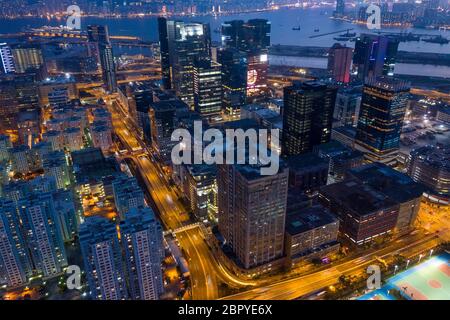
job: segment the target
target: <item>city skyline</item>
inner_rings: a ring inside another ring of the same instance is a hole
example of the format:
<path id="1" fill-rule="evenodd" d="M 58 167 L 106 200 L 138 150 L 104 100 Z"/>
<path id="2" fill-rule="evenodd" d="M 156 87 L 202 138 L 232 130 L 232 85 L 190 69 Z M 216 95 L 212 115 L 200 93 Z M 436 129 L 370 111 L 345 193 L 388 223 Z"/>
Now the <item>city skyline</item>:
<path id="1" fill-rule="evenodd" d="M 371 15 L 369 4 L 339 1 L 331 3 L 284 1 L 275 2 L 203 1 L 199 3 L 148 1 L 139 9 L 135 3 L 81 1 L 78 5 L 86 7 L 80 30 L 40 25 L 0 33 L 0 298 L 9 300 L 184 300 L 188 309 L 190 300 L 448 300 L 449 227 L 450 69 L 447 32 L 450 27 L 450 8 L 445 1 L 381 2 Z M 0 20 L 10 24 L 39 17 L 54 3 L 55 9 L 65 4 L 48 1 L 15 10 L 1 1 Z M 144 31 L 157 41 L 144 39 L 130 20 L 140 19 L 151 27 Z M 280 29 L 286 38 L 300 37 L 300 44 L 281 43 Z M 309 15 L 315 22 L 308 24 L 295 17 L 296 13 Z M 430 271 L 428 276 L 417 276 L 422 267 Z M 380 29 L 373 29 L 372 18 L 378 21 Z M 139 10 L 149 11 L 138 19 Z M 204 18 L 213 6 L 212 16 Z"/>

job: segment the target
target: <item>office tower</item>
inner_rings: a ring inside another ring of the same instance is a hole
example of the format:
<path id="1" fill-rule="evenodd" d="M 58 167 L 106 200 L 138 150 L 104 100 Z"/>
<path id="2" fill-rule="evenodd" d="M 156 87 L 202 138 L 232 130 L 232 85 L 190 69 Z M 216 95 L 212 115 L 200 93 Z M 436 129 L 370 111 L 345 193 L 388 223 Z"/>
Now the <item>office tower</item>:
<path id="1" fill-rule="evenodd" d="M 222 24 L 222 43 L 225 48 L 234 48 L 247 54 L 247 95 L 253 95 L 259 93 L 267 88 L 268 54 L 268 49 L 270 46 L 270 37 L 271 25 L 269 21 L 264 19 L 251 19 L 246 22 L 239 20 L 229 21 Z"/>
<path id="2" fill-rule="evenodd" d="M 283 155 L 294 155 L 312 151 L 313 146 L 330 141 L 333 111 L 335 103 L 337 88 L 317 81 L 308 81 L 306 82 L 295 82 L 292 86 L 284 88 L 283 128 L 281 146 Z"/>
<path id="3" fill-rule="evenodd" d="M 144 195 L 137 181 L 134 177 L 129 177 L 122 175 L 116 178 L 112 184 L 115 206 L 118 213 L 122 221 L 124 218 L 126 213 L 133 208 L 141 208 L 145 206 Z"/>
<path id="4" fill-rule="evenodd" d="M 24 236 L 20 227 L 19 218 L 15 201 L 7 200 L 1 200 L 0 203 L 0 283 L 5 282 L 8 288 L 17 287 L 27 283 L 32 274 L 32 266 Z"/>
<path id="5" fill-rule="evenodd" d="M 222 108 L 222 80 L 221 65 L 211 61 L 199 61 L 194 64 L 193 72 L 194 96 L 194 108 L 202 117 L 209 118 L 219 115 Z"/>
<path id="6" fill-rule="evenodd" d="M 11 49 L 6 43 L 0 43 L 0 60 L 1 64 L 0 73 L 7 74 L 11 73 L 15 73 L 16 69 L 15 70 L 14 58 L 12 54 Z"/>
<path id="7" fill-rule="evenodd" d="M 217 208 L 217 166 L 201 164 L 197 165 L 187 165 L 183 166 L 182 175 L 182 184 L 184 193 L 188 200 L 192 211 L 197 218 L 202 221 L 208 220 L 212 221 L 216 220 Z"/>
<path id="8" fill-rule="evenodd" d="M 177 118 L 177 113 L 188 109 L 187 105 L 180 100 L 176 99 L 171 99 L 169 100 L 163 100 L 152 104 L 150 110 L 151 136 L 152 146 L 164 162 L 169 162 L 171 158 L 171 154 L 172 148 L 179 142 L 170 140 L 173 132 L 179 125 Z"/>
<path id="9" fill-rule="evenodd" d="M 209 24 L 197 23 L 188 23 L 180 21 L 167 20 L 166 18 L 158 17 L 159 38 L 161 50 L 161 59 L 164 87 L 174 89 L 179 97 L 192 108 L 194 107 L 193 78 L 193 67 L 195 62 L 206 61 L 211 61 L 211 40 Z"/>
<path id="10" fill-rule="evenodd" d="M 63 151 L 54 151 L 44 156 L 43 161 L 43 167 L 45 175 L 48 176 L 54 177 L 58 189 L 65 189 L 69 187 L 71 183 L 69 166 L 68 166 L 65 154 Z"/>
<path id="11" fill-rule="evenodd" d="M 158 300 L 164 289 L 163 284 L 161 263 L 164 256 L 164 252 L 162 228 L 150 208 L 147 207 L 138 209 L 134 208 L 127 212 L 125 219 L 120 224 L 120 232 L 121 236 L 120 241 L 124 252 L 125 266 L 125 272 L 129 288 L 129 297 L 133 300 Z"/>
<path id="12" fill-rule="evenodd" d="M 352 60 L 353 49 L 349 47 L 343 46 L 339 43 L 335 43 L 329 50 L 328 61 L 328 67 L 327 65 L 328 72 L 332 79 L 340 83 L 347 84 L 350 80 L 350 71 Z"/>
<path id="13" fill-rule="evenodd" d="M 337 0 L 336 3 L 336 9 L 334 13 L 335 18 L 336 17 L 340 17 L 344 16 L 345 12 L 345 0 Z"/>
<path id="14" fill-rule="evenodd" d="M 335 120 L 334 127 L 341 126 L 356 126 L 357 124 L 360 110 L 362 91 L 362 86 L 354 86 L 356 87 L 351 87 L 339 89 L 337 93 L 333 116 L 334 120 Z"/>
<path id="15" fill-rule="evenodd" d="M 117 231 L 115 223 L 103 217 L 96 216 L 87 218 L 80 226 L 79 231 L 79 238 L 89 289 L 90 296 L 96 300 L 120 300 L 128 298 L 126 287 L 126 280 L 122 260 L 122 254 Z"/>
<path id="16" fill-rule="evenodd" d="M 388 162 L 394 161 L 399 147 L 401 131 L 409 93 L 409 84 L 403 81 L 394 78 L 382 77 L 368 79 L 364 86 L 355 140 L 356 146 L 366 153 L 366 158 L 373 161 Z"/>
<path id="17" fill-rule="evenodd" d="M 371 187 L 377 191 L 383 193 L 390 200 L 396 203 L 399 207 L 398 217 L 396 223 L 396 230 L 400 232 L 411 230 L 413 227 L 419 211 L 423 193 L 425 190 L 424 186 L 415 182 L 407 175 L 391 168 L 381 163 L 373 163 L 354 168 L 348 171 L 346 175 L 347 177 L 356 179 Z"/>
<path id="18" fill-rule="evenodd" d="M 260 175 L 260 170 L 259 166 L 243 165 L 218 165 L 218 227 L 227 247 L 231 248 L 243 268 L 247 269 L 261 266 L 283 256 L 284 233 L 287 195 L 288 191 L 288 169 L 281 164 L 277 174 L 264 176 Z"/>
<path id="19" fill-rule="evenodd" d="M 355 179 L 347 179 L 343 181 L 328 185 L 321 188 L 319 195 L 319 202 L 337 216 L 340 222 L 340 234 L 346 239 L 357 245 L 372 242 L 378 237 L 391 234 L 395 227 L 397 222 L 399 211 L 399 205 L 381 192 L 362 182 Z"/>
<path id="20" fill-rule="evenodd" d="M 364 82 L 367 77 L 392 76 L 394 73 L 395 62 L 398 49 L 399 41 L 395 38 L 387 36 L 374 35 L 370 34 L 362 34 L 356 40 L 353 58 L 353 66 L 358 78 L 359 79 Z"/>
<path id="21" fill-rule="evenodd" d="M 169 40 L 169 32 L 168 28 L 167 19 L 163 17 L 158 17 L 158 29 L 160 50 L 160 54 L 162 77 L 162 84 L 164 89 L 172 89 L 171 74 L 171 69 L 169 43 L 174 34 L 170 33 L 172 37 Z"/>
<path id="22" fill-rule="evenodd" d="M 446 146 L 441 147 L 428 145 L 412 150 L 409 156 L 407 170 L 408 174 L 413 180 L 422 184 L 428 189 L 424 195 L 431 200 L 437 202 L 448 203 L 450 200 L 450 148 Z"/>
<path id="23" fill-rule="evenodd" d="M 107 91 L 112 93 L 117 91 L 116 69 L 112 47 L 109 37 L 108 26 L 92 25 L 88 27 L 88 41 L 90 46 L 96 47 L 98 54 L 100 64 L 102 71 L 102 76 L 103 82 L 106 87 Z"/>
<path id="24" fill-rule="evenodd" d="M 58 226 L 58 221 L 51 193 L 35 193 L 18 203 L 18 209 L 26 237 L 26 241 L 32 257 L 34 269 L 45 278 L 60 274 L 67 265 L 67 259 L 62 235 Z"/>
<path id="25" fill-rule="evenodd" d="M 241 108 L 246 104 L 247 94 L 247 59 L 245 53 L 242 52 L 234 48 L 226 48 L 218 51 L 217 56 L 218 63 L 220 63 L 222 67 L 222 77 L 223 99 L 223 108 L 228 114 L 233 115 L 239 114 Z"/>

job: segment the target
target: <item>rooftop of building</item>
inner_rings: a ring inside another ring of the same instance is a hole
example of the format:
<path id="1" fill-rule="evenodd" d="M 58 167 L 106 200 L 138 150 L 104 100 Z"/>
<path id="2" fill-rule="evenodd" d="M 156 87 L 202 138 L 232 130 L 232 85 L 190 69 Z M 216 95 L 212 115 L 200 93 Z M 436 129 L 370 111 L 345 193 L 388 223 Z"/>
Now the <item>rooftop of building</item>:
<path id="1" fill-rule="evenodd" d="M 365 80 L 365 86 L 368 86 L 377 88 L 383 90 L 395 92 L 400 92 L 409 91 L 410 87 L 410 83 L 407 81 L 392 77 L 384 76 L 380 76 L 382 77 L 370 77 L 366 79 Z"/>
<path id="2" fill-rule="evenodd" d="M 297 172 L 309 171 L 313 168 L 328 168 L 329 163 L 328 159 L 322 158 L 315 154 L 311 152 L 310 153 L 300 154 L 302 155 L 289 156 L 286 160 L 290 169 L 291 170 Z"/>
<path id="3" fill-rule="evenodd" d="M 348 175 L 356 178 L 388 196 L 390 199 L 400 203 L 420 197 L 426 189 L 422 185 L 413 181 L 409 176 L 381 163 L 371 163 L 366 165 L 349 170 Z"/>
<path id="4" fill-rule="evenodd" d="M 410 152 L 411 156 L 424 163 L 430 166 L 443 169 L 450 170 L 450 146 L 439 147 L 435 145 L 427 145 L 415 149 Z"/>
<path id="5" fill-rule="evenodd" d="M 388 198 L 384 193 L 378 191 L 366 184 L 355 179 L 347 179 L 347 180 L 325 186 L 320 189 L 320 194 L 328 199 L 332 199 L 337 202 L 343 207 L 351 211 L 354 215 L 359 217 L 374 213 L 381 210 L 393 207 L 396 203 Z"/>
<path id="6" fill-rule="evenodd" d="M 333 216 L 329 210 L 322 206 L 317 204 L 308 208 L 301 209 L 293 212 L 288 212 L 286 216 L 286 224 L 285 226 L 287 234 L 294 235 L 298 234 L 314 229 L 325 226 L 332 223 L 336 223 L 337 219 Z"/>

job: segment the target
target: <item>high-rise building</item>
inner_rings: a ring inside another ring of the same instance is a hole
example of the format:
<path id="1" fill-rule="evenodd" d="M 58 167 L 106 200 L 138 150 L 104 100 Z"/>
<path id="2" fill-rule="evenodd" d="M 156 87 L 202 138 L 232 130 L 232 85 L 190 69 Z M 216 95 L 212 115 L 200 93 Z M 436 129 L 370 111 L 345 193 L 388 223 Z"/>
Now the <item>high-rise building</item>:
<path id="1" fill-rule="evenodd" d="M 19 201 L 17 206 L 22 222 L 23 231 L 26 236 L 26 240 L 32 259 L 35 270 L 45 278 L 54 276 L 60 274 L 68 264 L 65 250 L 63 237 L 58 226 L 58 220 L 54 205 L 54 202 L 51 193 L 33 193 L 23 200 Z"/>
<path id="2" fill-rule="evenodd" d="M 221 65 L 212 61 L 202 61 L 194 64 L 193 74 L 194 86 L 194 109 L 203 117 L 212 117 L 218 115 L 222 109 L 222 80 Z"/>
<path id="3" fill-rule="evenodd" d="M 27 283 L 32 274 L 32 265 L 23 233 L 20 227 L 19 219 L 16 202 L 11 200 L 2 200 L 0 203 L 0 283 L 5 283 L 7 287 L 17 287 Z"/>
<path id="4" fill-rule="evenodd" d="M 334 110 L 333 117 L 336 122 L 334 123 L 334 127 L 343 126 L 356 126 L 358 121 L 359 114 L 361 102 L 362 90 L 362 86 L 355 86 L 353 87 L 343 88 L 338 90 Z"/>
<path id="5" fill-rule="evenodd" d="M 159 224 L 150 208 L 147 207 L 138 209 L 134 208 L 127 212 L 125 220 L 121 221 L 120 226 L 120 232 L 121 236 L 120 241 L 124 252 L 125 266 L 125 272 L 129 288 L 129 297 L 134 300 L 158 300 L 164 289 L 163 284 L 161 264 L 164 254 L 163 237 L 161 225 Z"/>
<path id="6" fill-rule="evenodd" d="M 218 165 L 218 227 L 227 247 L 231 248 L 241 266 L 246 269 L 257 267 L 266 264 L 283 256 L 284 234 L 287 196 L 288 190 L 288 169 L 282 164 L 277 174 L 264 176 L 260 175 L 260 170 L 259 166 L 241 165 Z"/>
<path id="7" fill-rule="evenodd" d="M 45 175 L 54 177 L 57 185 L 57 189 L 65 189 L 69 187 L 71 183 L 69 166 L 68 166 L 65 154 L 63 151 L 54 151 L 44 156 L 43 162 L 43 166 Z"/>
<path id="8" fill-rule="evenodd" d="M 356 135 L 356 146 L 366 153 L 366 158 L 373 161 L 388 162 L 395 161 L 400 142 L 400 135 L 403 124 L 409 92 L 409 84 L 403 81 L 394 78 L 382 77 L 368 79 L 364 85 Z"/>
<path id="9" fill-rule="evenodd" d="M 101 68 L 102 72 L 102 76 L 103 82 L 109 92 L 116 92 L 117 90 L 116 69 L 112 47 L 109 37 L 108 27 L 99 25 L 92 25 L 88 27 L 88 41 L 90 46 L 96 47 Z"/>
<path id="10" fill-rule="evenodd" d="M 180 111 L 187 110 L 188 106 L 180 100 L 176 99 L 171 99 L 167 100 L 164 100 L 153 103 L 150 109 L 151 137 L 152 145 L 162 160 L 166 162 L 170 161 L 172 148 L 178 142 L 170 140 L 172 133 L 178 126 L 177 113 Z"/>
<path id="11" fill-rule="evenodd" d="M 116 209 L 122 221 L 124 218 L 126 213 L 133 208 L 143 208 L 145 205 L 144 199 L 144 195 L 135 178 L 133 177 L 129 177 L 122 175 L 116 179 L 115 179 L 112 185 Z"/>
<path id="12" fill-rule="evenodd" d="M 216 219 L 217 207 L 217 181 L 216 177 L 217 173 L 217 169 L 215 166 L 202 164 L 196 165 L 187 165 L 183 167 L 182 182 L 184 192 L 188 200 L 192 211 L 200 221 L 208 220 L 214 221 Z"/>
<path id="13" fill-rule="evenodd" d="M 353 58 L 353 66 L 358 78 L 363 82 L 367 77 L 390 76 L 394 75 L 394 70 L 399 41 L 395 38 L 387 36 L 368 34 L 362 34 L 356 40 Z"/>
<path id="14" fill-rule="evenodd" d="M 345 12 L 345 0 L 337 0 L 336 3 L 336 10 L 334 12 L 334 16 L 336 17 L 340 17 L 344 16 Z"/>
<path id="15" fill-rule="evenodd" d="M 450 147 L 440 147 L 428 145 L 412 150 L 409 156 L 407 169 L 408 175 L 412 177 L 413 180 L 422 184 L 427 187 L 426 197 L 435 202 L 440 202 L 445 204 L 450 202 Z"/>
<path id="16" fill-rule="evenodd" d="M 234 48 L 247 54 L 247 94 L 250 95 L 259 93 L 267 88 L 268 56 L 268 49 L 270 46 L 270 40 L 271 24 L 268 20 L 262 19 L 251 19 L 246 22 L 239 20 L 228 21 L 222 24 L 222 43 L 225 48 Z"/>
<path id="17" fill-rule="evenodd" d="M 240 108 L 246 104 L 247 94 L 247 59 L 245 53 L 234 48 L 226 48 L 218 51 L 217 55 L 218 63 L 220 63 L 222 67 L 222 77 L 223 99 L 223 108 L 228 114 L 233 115 L 240 113 Z"/>
<path id="18" fill-rule="evenodd" d="M 332 124 L 332 119 L 336 96 L 337 88 L 317 81 L 308 81 L 306 82 L 296 82 L 292 86 L 284 88 L 283 128 L 281 146 L 283 155 L 295 155 L 311 151 L 314 145 L 328 142 L 330 140 Z"/>
<path id="19" fill-rule="evenodd" d="M 163 78 L 163 83 L 166 89 L 170 88 L 175 90 L 179 97 L 192 108 L 194 107 L 193 76 L 193 68 L 195 62 L 211 60 L 211 40 L 209 24 L 199 23 L 188 23 L 180 21 L 167 20 L 165 17 L 158 18 L 159 37 L 161 52 L 161 62 Z"/>
<path id="20" fill-rule="evenodd" d="M 115 223 L 103 217 L 96 216 L 87 218 L 80 226 L 79 231 L 79 240 L 85 268 L 90 295 L 93 299 L 100 300 L 120 300 L 128 298 L 124 268 L 122 260 L 122 254 L 117 231 Z"/>
<path id="21" fill-rule="evenodd" d="M 352 60 L 353 49 L 349 47 L 343 46 L 339 43 L 335 43 L 329 50 L 328 60 L 328 64 L 327 68 L 330 76 L 334 80 L 340 83 L 348 83 L 350 80 L 350 71 Z"/>
<path id="22" fill-rule="evenodd" d="M 5 43 L 0 43 L 0 63 L 1 61 L 0 69 L 0 73 L 8 74 L 11 73 L 15 73 L 16 69 L 15 67 L 13 53 L 12 55 L 11 48 Z"/>

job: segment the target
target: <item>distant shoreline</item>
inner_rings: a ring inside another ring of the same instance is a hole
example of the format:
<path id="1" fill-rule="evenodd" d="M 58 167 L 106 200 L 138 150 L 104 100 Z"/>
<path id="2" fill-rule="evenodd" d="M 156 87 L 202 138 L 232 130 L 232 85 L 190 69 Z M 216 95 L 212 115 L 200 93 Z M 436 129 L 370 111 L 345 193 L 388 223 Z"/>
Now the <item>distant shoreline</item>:
<path id="1" fill-rule="evenodd" d="M 276 56 L 308 57 L 317 58 L 326 58 L 329 48 L 324 47 L 312 46 L 281 45 L 277 44 L 270 47 L 269 54 Z M 426 64 L 438 66 L 450 66 L 450 55 L 446 54 L 437 53 L 419 52 L 399 51 L 397 55 L 397 63 L 419 64 L 423 64 L 426 60 Z"/>

